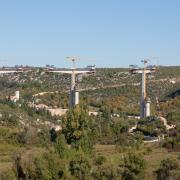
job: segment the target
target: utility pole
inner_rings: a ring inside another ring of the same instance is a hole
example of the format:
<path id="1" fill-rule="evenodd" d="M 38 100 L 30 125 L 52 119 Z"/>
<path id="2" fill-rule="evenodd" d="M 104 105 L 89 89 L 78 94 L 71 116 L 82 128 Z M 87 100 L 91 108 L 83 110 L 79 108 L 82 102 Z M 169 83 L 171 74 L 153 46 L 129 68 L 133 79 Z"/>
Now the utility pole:
<path id="1" fill-rule="evenodd" d="M 150 98 L 147 97 L 146 88 L 146 77 L 147 79 L 146 75 L 155 72 L 156 69 L 155 66 L 147 66 L 148 62 L 148 60 L 142 60 L 141 62 L 143 63 L 143 67 L 141 68 L 135 66 L 132 68 L 131 68 L 130 72 L 133 74 L 140 74 L 142 75 L 141 84 L 141 93 L 140 110 L 140 117 L 141 119 L 145 117 L 150 116 Z"/>
<path id="2" fill-rule="evenodd" d="M 95 72 L 95 67 L 93 66 L 90 67 L 92 68 L 87 67 L 89 68 L 77 69 L 76 66 L 76 60 L 80 60 L 80 58 L 74 57 L 67 57 L 67 59 L 72 61 L 72 68 L 70 69 L 50 69 L 48 72 L 56 73 L 69 74 L 71 75 L 71 79 L 70 92 L 69 104 L 70 108 L 72 108 L 78 104 L 79 104 L 79 93 L 78 84 L 76 82 L 76 75 L 83 74 L 94 74 Z"/>

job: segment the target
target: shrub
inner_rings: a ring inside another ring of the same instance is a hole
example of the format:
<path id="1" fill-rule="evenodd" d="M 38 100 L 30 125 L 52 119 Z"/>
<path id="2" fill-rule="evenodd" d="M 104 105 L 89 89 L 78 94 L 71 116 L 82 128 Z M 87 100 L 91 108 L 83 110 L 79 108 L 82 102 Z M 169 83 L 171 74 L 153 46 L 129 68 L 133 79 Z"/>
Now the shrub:
<path id="1" fill-rule="evenodd" d="M 136 155 L 136 154 L 129 153 L 124 159 L 124 166 L 123 164 L 124 169 L 122 173 L 122 179 L 125 180 L 136 180 L 143 179 L 144 175 L 144 171 L 146 167 L 146 163 L 144 159 L 142 159 L 140 155 Z"/>
<path id="2" fill-rule="evenodd" d="M 89 177 L 90 173 L 91 167 L 89 160 L 81 154 L 79 154 L 76 156 L 70 161 L 69 166 L 69 170 L 72 176 L 73 176 L 78 179 L 83 180 Z"/>
<path id="3" fill-rule="evenodd" d="M 164 159 L 166 160 L 162 160 L 159 167 L 155 173 L 156 173 L 157 177 L 158 180 L 168 180 L 174 178 L 171 176 L 173 176 L 171 172 L 176 169 L 178 168 L 178 164 L 176 160 L 170 159 Z"/>

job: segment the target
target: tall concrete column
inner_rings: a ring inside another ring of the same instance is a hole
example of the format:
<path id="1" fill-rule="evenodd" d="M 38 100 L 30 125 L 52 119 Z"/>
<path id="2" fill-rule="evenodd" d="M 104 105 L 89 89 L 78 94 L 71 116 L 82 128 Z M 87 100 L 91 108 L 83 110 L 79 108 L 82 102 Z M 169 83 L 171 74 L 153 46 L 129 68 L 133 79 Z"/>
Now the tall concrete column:
<path id="1" fill-rule="evenodd" d="M 147 97 L 145 100 L 145 117 L 149 117 L 150 115 L 150 105 L 151 101 L 150 98 Z"/>
<path id="2" fill-rule="evenodd" d="M 70 108 L 74 107 L 75 97 L 75 83 L 76 85 L 75 80 L 75 69 L 72 70 L 71 78 L 71 82 L 70 95 Z"/>
<path id="3" fill-rule="evenodd" d="M 141 89 L 141 108 L 140 117 L 143 118 L 145 117 L 145 105 L 146 91 L 146 74 L 145 69 L 142 73 Z"/>
<path id="4" fill-rule="evenodd" d="M 79 103 L 79 89 L 78 91 L 76 88 L 75 93 L 74 105 L 78 105 Z"/>

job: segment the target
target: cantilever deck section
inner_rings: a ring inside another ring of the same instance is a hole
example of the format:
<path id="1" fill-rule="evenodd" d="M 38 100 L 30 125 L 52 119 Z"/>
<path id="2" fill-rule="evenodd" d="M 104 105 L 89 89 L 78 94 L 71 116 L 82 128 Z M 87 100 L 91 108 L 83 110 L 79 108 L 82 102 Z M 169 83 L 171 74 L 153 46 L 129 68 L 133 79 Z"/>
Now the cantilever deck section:
<path id="1" fill-rule="evenodd" d="M 17 68 L 0 68 L 0 74 L 4 74 L 17 73 L 21 73 L 24 71 L 20 68 L 21 69 Z"/>

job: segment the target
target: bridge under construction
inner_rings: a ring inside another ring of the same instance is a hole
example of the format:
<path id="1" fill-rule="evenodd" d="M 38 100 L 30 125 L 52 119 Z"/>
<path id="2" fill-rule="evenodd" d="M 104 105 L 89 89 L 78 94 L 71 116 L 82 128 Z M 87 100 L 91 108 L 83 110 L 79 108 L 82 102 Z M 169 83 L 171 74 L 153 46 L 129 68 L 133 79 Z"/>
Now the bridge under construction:
<path id="1" fill-rule="evenodd" d="M 51 68 L 47 71 L 53 73 L 70 74 L 71 76 L 70 93 L 69 103 L 69 107 L 71 108 L 79 104 L 79 89 L 78 84 L 76 80 L 76 76 L 82 74 L 88 74 L 90 75 L 95 73 L 95 66 L 89 66 L 86 68 L 76 68 L 76 60 L 78 60 L 81 58 L 69 57 L 67 58 L 72 61 L 72 68 L 68 69 L 65 69 Z"/>

